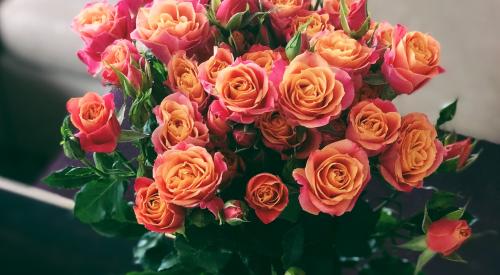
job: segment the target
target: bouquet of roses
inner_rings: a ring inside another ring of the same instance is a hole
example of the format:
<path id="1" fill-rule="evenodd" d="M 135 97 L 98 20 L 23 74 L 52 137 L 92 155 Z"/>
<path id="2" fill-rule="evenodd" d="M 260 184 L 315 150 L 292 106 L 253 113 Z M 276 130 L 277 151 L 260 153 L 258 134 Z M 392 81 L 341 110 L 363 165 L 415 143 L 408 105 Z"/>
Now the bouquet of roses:
<path id="1" fill-rule="evenodd" d="M 432 36 L 398 25 L 373 21 L 368 13 L 366 0 L 283 1 L 271 0 L 122 0 L 114 5 L 102 0 L 87 4 L 73 21 L 73 29 L 81 36 L 85 46 L 77 54 L 93 76 L 99 76 L 105 86 L 117 87 L 103 96 L 93 91 L 67 102 L 68 115 L 61 128 L 64 153 L 77 164 L 56 172 L 44 179 L 49 186 L 76 189 L 74 215 L 103 235 L 140 238 L 134 253 L 135 260 L 147 271 L 129 274 L 309 274 L 340 274 L 347 270 L 364 274 L 420 274 L 422 267 L 437 254 L 451 261 L 463 261 L 456 251 L 471 235 L 470 225 L 476 220 L 467 212 L 461 196 L 426 186 L 423 180 L 434 173 L 461 171 L 473 163 L 479 154 L 472 154 L 475 144 L 470 138 L 457 141 L 457 135 L 439 128 L 454 117 L 457 101 L 443 108 L 435 126 L 423 113 L 400 114 L 392 101 L 397 95 L 413 93 L 444 71 L 440 64 L 440 45 Z M 432 193 L 427 203 L 411 213 L 402 214 L 403 201 L 398 200 L 399 194 L 420 190 Z M 400 256 L 405 249 L 420 253 L 415 265 Z"/>

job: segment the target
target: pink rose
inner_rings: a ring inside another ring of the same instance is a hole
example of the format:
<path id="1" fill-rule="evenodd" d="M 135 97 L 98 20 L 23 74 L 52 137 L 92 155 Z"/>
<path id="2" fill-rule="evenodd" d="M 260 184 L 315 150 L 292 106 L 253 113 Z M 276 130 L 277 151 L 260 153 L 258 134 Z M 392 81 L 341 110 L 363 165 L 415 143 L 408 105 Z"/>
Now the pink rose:
<path id="1" fill-rule="evenodd" d="M 227 122 L 227 118 L 229 117 L 230 113 L 228 110 L 223 107 L 219 101 L 213 101 L 209 108 L 207 115 L 207 125 L 211 133 L 221 138 L 225 139 L 227 134 L 231 129 Z"/>
<path id="2" fill-rule="evenodd" d="M 132 14 L 136 15 L 139 9 L 153 2 L 153 0 L 122 0 L 127 3 L 129 7 Z"/>
<path id="3" fill-rule="evenodd" d="M 247 207 L 244 202 L 237 200 L 230 200 L 230 201 L 225 202 L 223 211 L 224 215 L 225 222 L 229 224 L 230 225 L 238 225 L 244 222 L 246 222 L 246 219 Z"/>
<path id="4" fill-rule="evenodd" d="M 118 77 L 114 72 L 113 68 L 124 74 L 132 85 L 137 89 L 138 89 L 141 84 L 142 78 L 142 71 L 138 68 L 141 56 L 135 46 L 128 40 L 121 39 L 116 41 L 106 48 L 102 55 L 101 61 L 103 69 L 102 73 L 103 82 L 115 85 L 121 85 Z"/>
<path id="5" fill-rule="evenodd" d="M 458 158 L 457 169 L 457 170 L 461 170 L 466 164 L 469 158 L 474 147 L 472 143 L 472 139 L 471 138 L 467 138 L 467 139 L 447 145 L 445 147 L 445 151 L 444 160 L 450 160 L 448 159 Z"/>
<path id="6" fill-rule="evenodd" d="M 410 94 L 424 85 L 433 77 L 444 72 L 444 70 L 440 65 L 440 44 L 433 38 L 430 35 L 419 32 L 407 32 L 405 26 L 397 25 L 393 32 L 393 37 L 392 48 L 384 53 L 384 62 L 382 66 L 382 72 L 390 85 L 398 94 Z"/>
<path id="7" fill-rule="evenodd" d="M 256 141 L 257 137 L 257 132 L 253 127 L 243 126 L 239 125 L 241 126 L 235 128 L 232 133 L 233 133 L 233 137 L 237 144 L 243 147 L 250 147 L 254 145 Z"/>
<path id="8" fill-rule="evenodd" d="M 284 40 L 286 35 L 286 30 L 289 25 L 294 17 L 299 11 L 308 9 L 310 5 L 311 1 L 309 0 L 283 1 L 269 0 L 262 0 L 261 3 L 265 10 L 271 10 L 271 22 L 274 32 L 278 39 Z"/>
<path id="9" fill-rule="evenodd" d="M 213 56 L 206 61 L 202 63 L 198 66 L 198 76 L 202 85 L 204 89 L 207 93 L 213 93 L 213 88 L 219 72 L 230 65 L 234 62 L 234 58 L 230 50 L 227 45 L 220 47 L 214 47 L 214 52 Z"/>
<path id="10" fill-rule="evenodd" d="M 255 0 L 223 0 L 218 8 L 217 7 L 216 18 L 217 20 L 224 25 L 228 23 L 232 16 L 237 13 L 244 12 L 248 4 L 251 13 L 255 13 L 258 9 Z"/>
<path id="11" fill-rule="evenodd" d="M 355 31 L 359 30 L 365 21 L 368 15 L 367 8 L 367 0 L 346 0 L 347 10 L 347 18 L 348 24 L 351 30 Z M 330 15 L 330 19 L 332 23 L 336 29 L 342 29 L 340 18 L 340 0 L 323 0 L 323 9 Z"/>

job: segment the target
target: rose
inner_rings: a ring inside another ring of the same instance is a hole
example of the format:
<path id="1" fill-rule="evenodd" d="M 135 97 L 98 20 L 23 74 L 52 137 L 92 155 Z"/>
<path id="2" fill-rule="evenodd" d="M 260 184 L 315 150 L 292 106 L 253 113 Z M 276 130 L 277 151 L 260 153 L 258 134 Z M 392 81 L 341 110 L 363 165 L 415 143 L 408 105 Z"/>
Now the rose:
<path id="1" fill-rule="evenodd" d="M 351 37 L 341 30 L 336 31 L 326 31 L 317 35 L 311 40 L 310 45 L 314 47 L 315 51 L 327 61 L 331 66 L 342 69 L 351 74 L 365 74 L 371 65 L 377 62 L 379 56 L 377 52 L 373 49 L 363 45 L 359 42 Z"/>
<path id="2" fill-rule="evenodd" d="M 225 47 L 215 47 L 213 56 L 206 61 L 202 63 L 198 66 L 198 76 L 202 85 L 207 93 L 211 93 L 216 81 L 219 72 L 230 65 L 234 62 L 234 58 L 230 50 Z"/>
<path id="3" fill-rule="evenodd" d="M 347 108 L 352 102 L 354 95 L 354 88 L 351 79 L 347 73 L 339 69 L 331 68 L 327 62 L 318 54 L 309 52 L 306 52 L 294 58 L 286 70 L 279 88 L 280 95 L 279 100 L 279 107 L 282 113 L 293 126 L 301 125 L 308 128 L 314 128 L 326 125 L 330 120 L 339 116 L 342 110 Z"/>
<path id="4" fill-rule="evenodd" d="M 204 6 L 197 1 L 181 0 L 166 0 L 164 1 L 154 1 L 152 5 L 148 7 L 144 7 L 140 9 L 137 16 L 136 29 L 132 32 L 131 37 L 141 42 L 147 47 L 166 65 L 174 53 L 179 50 L 184 50 L 190 53 L 196 52 L 198 48 L 208 46 L 204 43 L 210 36 L 210 29 Z"/>
<path id="5" fill-rule="evenodd" d="M 114 98 L 113 94 L 107 94 L 102 97 L 94 92 L 88 92 L 83 97 L 77 98 L 71 98 L 66 105 L 67 110 L 70 114 L 71 123 L 80 131 L 75 136 L 79 139 L 82 149 L 86 152 L 94 152 L 109 153 L 115 150 L 121 130 L 120 125 L 115 114 Z"/>
<path id="6" fill-rule="evenodd" d="M 231 113 L 221 105 L 220 101 L 213 101 L 210 106 L 208 110 L 207 117 L 207 125 L 211 133 L 224 140 L 226 139 L 226 135 L 231 129 L 227 122 L 227 119 Z"/>
<path id="7" fill-rule="evenodd" d="M 380 157 L 380 171 L 385 180 L 391 184 L 396 189 L 404 192 L 408 192 L 415 188 L 421 188 L 423 184 L 423 179 L 433 173 L 439 166 L 443 159 L 444 149 L 441 143 L 437 138 L 437 134 L 435 128 L 429 121 L 426 115 L 421 113 L 410 113 L 402 118 L 402 121 L 398 140 L 385 151 Z"/>
<path id="8" fill-rule="evenodd" d="M 178 206 L 166 203 L 165 201 L 160 198 L 157 185 L 153 180 L 142 177 L 135 180 L 134 189 L 136 193 L 135 202 L 133 209 L 138 223 L 144 225 L 148 230 L 160 233 L 173 233 L 182 228 L 184 222 L 185 210 Z"/>
<path id="9" fill-rule="evenodd" d="M 474 146 L 470 137 L 466 139 L 461 141 L 446 145 L 445 147 L 445 151 L 444 160 L 449 160 L 454 158 L 458 158 L 457 161 L 458 161 L 455 169 L 460 170 L 465 167 L 469 158 L 474 147 Z"/>
<path id="10" fill-rule="evenodd" d="M 369 31 L 364 35 L 361 41 L 366 44 L 372 38 L 372 44 L 379 50 L 384 50 L 392 47 L 393 35 L 394 27 L 389 23 L 385 21 L 378 23 L 372 21 Z"/>
<path id="11" fill-rule="evenodd" d="M 443 254 L 445 256 L 449 256 L 455 251 L 470 237 L 472 233 L 471 229 L 465 220 L 452 220 L 445 218 L 439 220 L 434 222 L 429 226 L 426 238 L 427 247 L 431 250 L 435 252 Z"/>
<path id="12" fill-rule="evenodd" d="M 220 5 L 217 9 L 216 15 L 216 19 L 225 26 L 235 14 L 246 11 L 247 4 L 251 13 L 255 13 L 258 9 L 257 4 L 255 0 L 242 0 L 244 1 L 236 0 L 223 0 Z"/>
<path id="13" fill-rule="evenodd" d="M 156 152 L 160 154 L 178 144 L 182 142 L 195 145 L 202 146 L 206 145 L 209 141 L 208 128 L 201 120 L 201 115 L 196 108 L 196 104 L 191 102 L 186 96 L 180 93 L 174 93 L 164 98 L 159 106 L 155 107 L 153 111 L 156 115 L 158 121 L 160 125 L 153 131 L 151 139 Z"/>
<path id="14" fill-rule="evenodd" d="M 215 87 L 216 94 L 222 106 L 229 110 L 231 115 L 227 118 L 233 121 L 246 124 L 253 123 L 256 117 L 264 113 L 275 110 L 275 102 L 278 96 L 275 88 L 269 81 L 266 71 L 256 64 L 251 62 L 236 62 L 236 63 L 220 71 L 218 75 Z"/>
<path id="15" fill-rule="evenodd" d="M 274 51 L 269 47 L 256 44 L 251 47 L 246 53 L 241 56 L 242 61 L 251 61 L 255 63 L 265 70 L 273 84 L 277 87 L 281 81 L 286 67 L 288 63 L 282 56 L 279 51 Z"/>
<path id="16" fill-rule="evenodd" d="M 311 129 L 294 127 L 287 123 L 286 118 L 278 112 L 271 112 L 263 115 L 256 120 L 256 127 L 260 128 L 263 143 L 267 147 L 279 152 L 282 152 L 282 157 L 287 158 L 286 153 L 293 153 L 296 159 L 301 159 L 307 158 L 310 153 L 319 148 L 321 141 L 321 137 L 319 133 L 316 129 Z M 289 152 L 292 148 L 294 152 Z"/>
<path id="17" fill-rule="evenodd" d="M 133 26 L 132 19 L 129 12 L 129 8 L 126 2 L 120 0 L 114 7 L 106 1 L 95 1 L 87 4 L 73 20 L 72 27 L 80 36 L 85 43 L 85 47 L 77 52 L 79 58 L 87 67 L 89 73 L 95 75 L 100 68 L 101 55 L 107 46 L 111 44 L 118 39 L 128 39 Z"/>
<path id="18" fill-rule="evenodd" d="M 247 208 L 244 202 L 237 200 L 230 200 L 230 201 L 225 202 L 223 210 L 225 222 L 233 226 L 238 225 L 244 222 L 246 222 L 246 218 Z"/>
<path id="19" fill-rule="evenodd" d="M 102 55 L 101 62 L 103 65 L 104 69 L 102 73 L 103 82 L 115 85 L 121 85 L 118 77 L 113 70 L 114 69 L 122 73 L 137 90 L 141 84 L 142 78 L 141 70 L 138 68 L 141 56 L 133 44 L 129 40 L 121 39 L 116 41 L 105 49 Z"/>
<path id="20" fill-rule="evenodd" d="M 308 24 L 304 32 L 306 36 L 306 40 L 308 41 L 315 35 L 321 32 L 326 31 L 333 31 L 334 27 L 329 23 L 329 15 L 325 13 L 321 14 L 317 12 L 313 12 L 306 10 L 300 10 L 297 15 L 292 18 L 290 25 L 287 30 L 286 37 L 288 41 L 293 37 L 301 26 L 308 23 Z"/>
<path id="21" fill-rule="evenodd" d="M 152 0 L 124 0 L 128 5 L 132 14 L 136 15 L 139 9 L 144 6 L 154 1 Z"/>
<path id="22" fill-rule="evenodd" d="M 246 125 L 245 126 L 239 125 L 239 126 L 234 128 L 232 133 L 235 141 L 238 145 L 239 145 L 246 148 L 253 146 L 255 144 L 257 137 L 257 133 L 255 129 Z"/>
<path id="23" fill-rule="evenodd" d="M 222 154 L 218 152 L 212 157 L 205 148 L 184 143 L 182 143 L 159 155 L 155 161 L 153 169 L 153 176 L 160 192 L 160 197 L 168 203 L 170 203 L 188 208 L 198 207 L 201 202 L 207 202 L 214 198 L 215 193 L 221 182 L 223 173 L 227 170 Z"/>
<path id="24" fill-rule="evenodd" d="M 367 10 L 367 0 L 346 0 L 347 12 L 347 18 L 348 24 L 351 30 L 359 30 L 365 21 L 368 15 Z M 342 28 L 340 20 L 340 0 L 323 0 L 323 8 L 330 16 L 331 21 L 335 28 L 340 29 Z"/>
<path id="25" fill-rule="evenodd" d="M 275 35 L 281 40 L 285 39 L 285 32 L 287 27 L 290 23 L 293 17 L 299 12 L 303 10 L 307 10 L 310 5 L 311 0 L 296 0 L 292 1 L 274 0 L 263 0 L 261 2 L 265 10 L 271 10 L 271 20 L 272 26 L 275 31 Z"/>
<path id="26" fill-rule="evenodd" d="M 186 56 L 186 51 L 180 50 L 175 53 L 171 58 L 167 66 L 168 76 L 167 85 L 173 90 L 184 94 L 189 97 L 190 100 L 197 103 L 199 108 L 203 109 L 206 107 L 208 96 L 200 82 L 198 76 L 198 71 L 197 64 Z"/>
<path id="27" fill-rule="evenodd" d="M 393 32 L 393 37 L 392 48 L 384 53 L 384 62 L 382 66 L 382 72 L 391 87 L 399 94 L 410 94 L 423 86 L 433 77 L 444 72 L 444 70 L 440 65 L 440 44 L 433 38 L 430 35 L 419 32 L 407 32 L 405 26 L 397 25 Z"/>
<path id="28" fill-rule="evenodd" d="M 261 173 L 251 178 L 247 185 L 245 199 L 251 208 L 254 209 L 257 216 L 264 224 L 268 224 L 275 220 L 288 205 L 288 189 L 284 183 L 282 182 L 280 178 L 272 174 L 266 173 Z"/>
<path id="29" fill-rule="evenodd" d="M 395 142 L 399 134 L 399 129 L 401 126 L 401 117 L 393 103 L 390 101 L 377 99 L 373 100 L 360 102 L 351 109 L 348 119 L 348 126 L 346 132 L 346 138 L 356 142 L 366 150 L 369 156 L 373 156 L 384 150 L 386 146 Z"/>
<path id="30" fill-rule="evenodd" d="M 298 168 L 293 171 L 293 178 L 301 185 L 299 199 L 300 204 L 303 210 L 312 214 L 316 215 L 320 212 L 326 213 L 333 216 L 340 216 L 347 212 L 351 211 L 370 178 L 370 168 L 367 155 L 364 150 L 355 143 L 347 139 L 332 143 L 323 148 L 312 153 L 307 161 L 305 168 Z"/>

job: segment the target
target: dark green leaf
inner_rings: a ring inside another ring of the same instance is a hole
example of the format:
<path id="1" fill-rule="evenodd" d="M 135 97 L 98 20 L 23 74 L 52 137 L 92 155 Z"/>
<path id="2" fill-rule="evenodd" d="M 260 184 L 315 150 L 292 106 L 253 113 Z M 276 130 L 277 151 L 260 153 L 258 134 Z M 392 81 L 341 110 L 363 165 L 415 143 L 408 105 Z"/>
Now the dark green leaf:
<path id="1" fill-rule="evenodd" d="M 300 223 L 284 234 L 282 241 L 283 251 L 282 262 L 284 267 L 288 268 L 297 264 L 298 264 L 302 256 L 304 248 L 304 229 Z"/>
<path id="2" fill-rule="evenodd" d="M 75 188 L 79 188 L 85 184 L 99 178 L 94 172 L 91 168 L 85 167 L 72 167 L 70 166 L 55 172 L 50 175 L 42 180 L 46 185 L 57 188 L 66 188 L 70 189 Z"/>
<path id="3" fill-rule="evenodd" d="M 436 253 L 432 251 L 427 249 L 428 250 L 424 250 L 420 255 L 417 261 L 417 264 L 414 273 L 416 275 L 420 272 L 423 268 L 436 254 Z"/>
<path id="4" fill-rule="evenodd" d="M 395 91 L 388 85 L 386 85 L 382 91 L 380 95 L 380 98 L 386 100 L 392 100 L 397 97 L 397 95 Z"/>
<path id="5" fill-rule="evenodd" d="M 456 194 L 450 192 L 438 191 L 433 193 L 432 197 L 428 203 L 427 206 L 429 210 L 435 210 L 452 208 L 456 205 L 458 197 Z"/>
<path id="6" fill-rule="evenodd" d="M 147 135 L 143 133 L 132 130 L 122 130 L 119 138 L 119 142 L 130 142 L 137 141 L 146 137 L 147 137 Z"/>
<path id="7" fill-rule="evenodd" d="M 179 257 L 175 254 L 177 253 L 170 253 L 170 254 L 164 257 L 161 262 L 159 268 L 158 266 L 158 271 L 161 271 L 169 269 L 175 266 L 180 263 Z"/>
<path id="8" fill-rule="evenodd" d="M 419 252 L 426 250 L 427 248 L 426 240 L 426 236 L 424 235 L 422 235 L 414 238 L 408 242 L 405 243 L 401 245 L 398 246 L 401 248 Z"/>
<path id="9" fill-rule="evenodd" d="M 134 263 L 142 265 L 146 269 L 157 270 L 160 266 L 164 256 L 168 251 L 168 247 L 164 235 L 159 233 L 151 232 L 147 232 L 141 237 L 133 251 Z"/>
<path id="10" fill-rule="evenodd" d="M 133 238 L 137 238 L 143 235 L 147 230 L 141 225 L 131 223 L 127 222 L 121 222 L 111 219 L 105 219 L 99 222 L 91 224 L 91 227 L 98 233 L 106 237 L 114 237 Z"/>
<path id="11" fill-rule="evenodd" d="M 302 212 L 299 202 L 298 197 L 298 192 L 290 192 L 289 195 L 289 202 L 287 206 L 284 210 L 280 215 L 279 218 L 282 219 L 295 223 L 299 218 Z"/>
<path id="12" fill-rule="evenodd" d="M 378 221 L 376 225 L 376 231 L 380 233 L 388 233 L 393 231 L 398 225 L 398 219 L 394 216 L 393 211 L 392 209 L 388 208 L 382 208 L 380 212 L 380 215 Z"/>
<path id="13" fill-rule="evenodd" d="M 181 236 L 177 236 L 174 244 L 177 251 L 180 259 L 183 264 L 193 265 L 206 271 L 210 273 L 216 274 L 227 264 L 230 259 L 232 255 L 231 251 L 215 247 L 216 248 L 210 248 L 206 247 L 196 248 L 190 245 L 190 244 L 185 238 Z"/>
<path id="14" fill-rule="evenodd" d="M 112 169 L 115 162 L 115 157 L 114 159 L 113 155 L 104 153 L 94 153 L 93 155 L 94 161 L 96 168 L 102 171 L 112 170 L 110 169 Z"/>
<path id="15" fill-rule="evenodd" d="M 446 160 L 442 162 L 437 171 L 442 173 L 451 172 L 455 172 L 457 171 L 460 157 L 457 156 L 457 157 Z"/>
<path id="16" fill-rule="evenodd" d="M 96 223 L 102 221 L 106 216 L 110 216 L 117 208 L 122 201 L 124 189 L 122 182 L 118 181 L 102 180 L 95 180 L 86 184 L 75 196 L 75 202 L 74 213 L 77 218 L 84 223 Z"/>
<path id="17" fill-rule="evenodd" d="M 455 100 L 455 101 L 448 105 L 443 108 L 440 112 L 439 117 L 437 121 L 436 127 L 438 127 L 447 122 L 452 120 L 456 113 L 458 99 Z"/>
<path id="18" fill-rule="evenodd" d="M 422 230 L 425 234 L 427 232 L 428 228 L 432 222 L 432 221 L 429 215 L 427 203 L 424 208 L 424 216 L 422 222 Z"/>
<path id="19" fill-rule="evenodd" d="M 383 85 L 387 84 L 387 82 L 382 74 L 368 74 L 363 80 L 366 84 L 376 86 Z"/>
<path id="20" fill-rule="evenodd" d="M 455 262 L 463 263 L 467 263 L 467 261 L 462 258 L 459 254 L 455 252 L 448 256 L 442 256 L 444 259 Z"/>

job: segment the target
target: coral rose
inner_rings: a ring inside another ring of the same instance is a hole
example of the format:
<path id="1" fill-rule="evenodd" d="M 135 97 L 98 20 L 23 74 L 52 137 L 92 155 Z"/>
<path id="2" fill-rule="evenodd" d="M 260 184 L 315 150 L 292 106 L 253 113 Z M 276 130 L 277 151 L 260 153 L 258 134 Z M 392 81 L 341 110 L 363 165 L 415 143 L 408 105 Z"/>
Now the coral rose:
<path id="1" fill-rule="evenodd" d="M 372 45 L 376 47 L 376 49 L 383 50 L 393 47 L 392 46 L 394 28 L 391 24 L 385 21 L 378 23 L 372 21 L 369 31 L 362 37 L 362 42 L 367 43 L 372 38 Z"/>
<path id="2" fill-rule="evenodd" d="M 141 84 L 142 78 L 142 71 L 138 68 L 141 56 L 135 46 L 128 40 L 121 39 L 116 41 L 106 48 L 102 55 L 101 61 L 103 68 L 102 74 L 103 82 L 115 85 L 121 85 L 118 77 L 114 72 L 113 68 L 122 73 L 137 90 Z"/>
<path id="3" fill-rule="evenodd" d="M 448 160 L 452 159 L 457 158 L 457 162 L 456 169 L 459 170 L 463 169 L 465 167 L 474 147 L 474 145 L 471 138 L 467 138 L 461 141 L 446 145 L 445 150 L 444 160 Z"/>
<path id="4" fill-rule="evenodd" d="M 191 59 L 187 58 L 185 51 L 180 50 L 174 54 L 167 65 L 168 75 L 167 85 L 173 90 L 184 94 L 189 97 L 190 100 L 197 103 L 199 108 L 203 110 L 206 106 L 208 98 L 208 94 L 204 90 L 198 77 L 198 71 L 197 64 Z"/>
<path id="5" fill-rule="evenodd" d="M 178 144 L 182 142 L 195 145 L 202 146 L 206 145 L 209 141 L 208 127 L 201 121 L 201 115 L 197 110 L 195 105 L 184 95 L 180 93 L 174 93 L 164 98 L 160 105 L 154 108 L 154 112 L 160 125 L 152 134 L 152 141 L 156 152 L 160 154 Z"/>
<path id="6" fill-rule="evenodd" d="M 349 140 L 342 140 L 328 145 L 322 149 L 312 153 L 307 161 L 305 169 L 300 168 L 293 170 L 293 176 L 297 182 L 301 185 L 299 200 L 302 209 L 309 213 L 317 215 L 321 212 L 334 216 L 339 216 L 352 210 L 356 202 L 370 178 L 370 168 L 367 155 L 364 150 L 355 143 Z"/>
<path id="7" fill-rule="evenodd" d="M 384 58 L 384 62 L 382 66 L 382 72 L 390 85 L 398 94 L 411 94 L 429 81 L 433 77 L 444 72 L 444 70 L 440 65 L 440 44 L 433 38 L 430 35 L 419 32 L 407 32 L 406 28 L 398 24 L 393 31 L 393 37 L 392 48 L 385 53 Z"/>
<path id="8" fill-rule="evenodd" d="M 315 53 L 305 52 L 294 59 L 287 68 L 283 76 L 283 80 L 279 87 L 280 96 L 279 99 L 279 107 L 282 113 L 293 126 L 300 125 L 309 128 L 314 128 L 326 125 L 330 120 L 339 116 L 342 110 L 348 108 L 352 101 L 354 96 L 354 88 L 351 79 L 347 73 L 339 69 L 332 68 L 322 57 Z"/>
<path id="9" fill-rule="evenodd" d="M 121 130 L 120 125 L 115 114 L 114 98 L 113 94 L 107 94 L 102 97 L 94 92 L 89 92 L 80 98 L 72 98 L 66 103 L 67 110 L 70 114 L 71 123 L 80 131 L 75 136 L 79 139 L 82 149 L 86 152 L 94 152 L 109 153 L 115 150 Z"/>
<path id="10" fill-rule="evenodd" d="M 205 148 L 197 146 L 181 143 L 175 147 L 159 155 L 154 164 L 153 171 L 153 176 L 157 185 L 162 199 L 169 203 L 188 208 L 198 207 L 202 202 L 208 202 L 213 199 L 222 179 L 223 174 L 227 169 L 226 163 L 223 160 L 223 155 L 218 152 L 212 157 Z"/>
<path id="11" fill-rule="evenodd" d="M 329 15 L 325 13 L 321 14 L 321 13 L 304 10 L 300 10 L 296 16 L 294 16 L 287 31 L 286 38 L 289 41 L 296 33 L 301 26 L 309 22 L 304 32 L 308 41 L 314 36 L 319 33 L 325 31 L 333 31 L 334 27 L 329 22 Z"/>
<path id="12" fill-rule="evenodd" d="M 223 47 L 215 47 L 213 56 L 206 61 L 202 63 L 198 66 L 198 75 L 201 83 L 203 87 L 207 93 L 213 93 L 212 91 L 216 81 L 219 72 L 223 69 L 229 66 L 234 62 L 234 58 L 229 48 Z"/>
<path id="13" fill-rule="evenodd" d="M 220 71 L 218 75 L 215 87 L 215 92 L 222 106 L 229 110 L 231 114 L 228 118 L 233 121 L 246 124 L 253 123 L 256 117 L 260 115 L 274 110 L 278 94 L 268 77 L 267 72 L 258 65 L 252 62 L 236 62 L 236 63 Z"/>
<path id="14" fill-rule="evenodd" d="M 368 15 L 367 8 L 367 0 L 346 0 L 347 10 L 347 18 L 348 24 L 351 30 L 359 30 L 365 21 Z M 340 0 L 323 0 L 323 8 L 330 16 L 331 21 L 335 28 L 340 29 L 342 28 L 340 20 Z"/>
<path id="15" fill-rule="evenodd" d="M 426 238 L 426 242 L 429 249 L 435 252 L 441 253 L 445 256 L 448 256 L 454 252 L 470 237 L 472 233 L 471 229 L 465 220 L 452 220 L 445 218 L 439 220 L 434 222 L 429 226 Z"/>
<path id="16" fill-rule="evenodd" d="M 426 115 L 421 113 L 410 113 L 402 118 L 400 133 L 398 140 L 385 151 L 380 157 L 380 170 L 383 177 L 387 181 L 396 189 L 404 192 L 408 192 L 415 188 L 421 188 L 423 184 L 423 179 L 433 173 L 439 166 L 443 160 L 444 150 L 443 146 L 437 138 L 437 134 L 435 128 L 429 121 Z"/>
<path id="17" fill-rule="evenodd" d="M 399 129 L 401 126 L 401 117 L 393 103 L 390 101 L 377 99 L 373 100 L 360 102 L 351 109 L 348 119 L 348 126 L 346 132 L 346 138 L 356 142 L 367 151 L 369 156 L 373 156 L 384 150 L 386 146 L 395 142 L 399 134 Z"/>
<path id="18" fill-rule="evenodd" d="M 277 88 L 283 77 L 283 74 L 288 63 L 282 56 L 280 52 L 274 51 L 270 48 L 266 46 L 258 45 L 253 45 L 246 53 L 241 56 L 242 61 L 251 61 L 255 63 L 264 69 L 269 74 L 269 78 Z"/>
<path id="19" fill-rule="evenodd" d="M 162 1 L 154 1 L 152 5 L 140 9 L 137 16 L 136 29 L 132 32 L 131 37 L 141 42 L 147 47 L 165 64 L 169 62 L 172 55 L 179 50 L 184 50 L 190 53 L 195 53 L 199 48 L 208 46 L 204 42 L 210 38 L 210 29 L 204 6 L 197 1 L 181 0 L 164 0 Z"/>
<path id="20" fill-rule="evenodd" d="M 288 194 L 288 189 L 278 176 L 267 173 L 261 173 L 251 178 L 247 185 L 245 199 L 251 208 L 254 209 L 257 216 L 264 224 L 268 224 L 275 220 L 287 206 L 289 201 Z"/>
<path id="21" fill-rule="evenodd" d="M 258 11 L 257 1 L 253 0 L 223 0 L 218 7 L 215 15 L 217 20 L 225 26 L 235 14 L 246 11 L 248 5 L 250 13 L 254 13 Z"/>
<path id="22" fill-rule="evenodd" d="M 161 233 L 173 233 L 182 227 L 184 222 L 185 210 L 181 207 L 171 204 L 169 204 L 160 198 L 158 188 L 156 184 L 153 180 L 146 178 L 137 178 L 134 185 L 134 189 L 136 193 L 135 202 L 133 209 L 138 223 L 143 225 L 150 231 Z"/>

